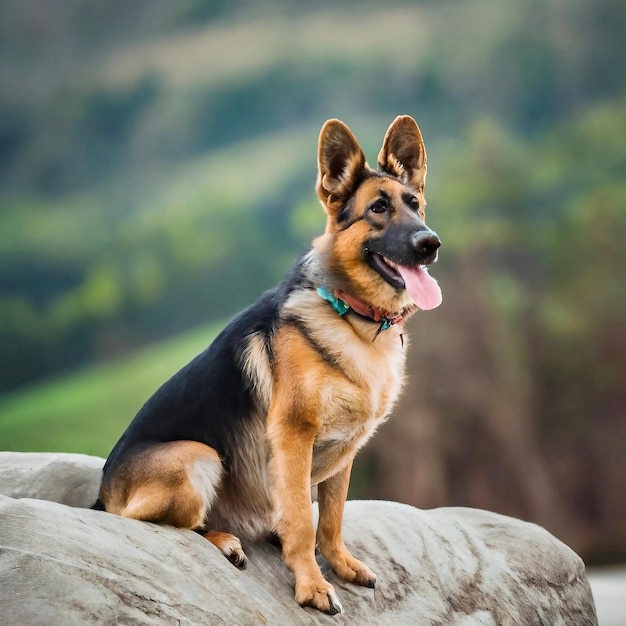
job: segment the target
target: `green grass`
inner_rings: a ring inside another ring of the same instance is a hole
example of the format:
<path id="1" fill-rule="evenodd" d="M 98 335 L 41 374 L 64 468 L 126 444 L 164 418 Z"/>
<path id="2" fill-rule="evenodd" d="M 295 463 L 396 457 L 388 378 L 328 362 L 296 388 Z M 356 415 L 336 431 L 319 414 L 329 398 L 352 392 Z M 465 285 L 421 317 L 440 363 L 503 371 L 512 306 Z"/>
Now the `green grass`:
<path id="1" fill-rule="evenodd" d="M 193 357 L 206 347 L 221 328 L 221 323 L 204 326 L 147 348 L 130 357 L 106 364 L 93 366 L 59 379 L 33 386 L 0 399 L 0 448 L 4 450 L 23 451 L 52 451 L 75 452 L 106 456 L 125 428 L 145 401 L 159 386 Z"/>

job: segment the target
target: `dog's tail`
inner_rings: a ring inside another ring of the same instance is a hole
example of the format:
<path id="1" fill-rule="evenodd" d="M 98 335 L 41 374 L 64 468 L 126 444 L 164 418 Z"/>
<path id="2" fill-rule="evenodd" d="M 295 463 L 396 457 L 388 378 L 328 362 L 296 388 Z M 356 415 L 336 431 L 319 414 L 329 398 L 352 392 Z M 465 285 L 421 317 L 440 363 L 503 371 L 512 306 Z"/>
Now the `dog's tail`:
<path id="1" fill-rule="evenodd" d="M 105 511 L 106 509 L 100 498 L 98 498 L 94 504 L 89 509 L 101 511 Z"/>

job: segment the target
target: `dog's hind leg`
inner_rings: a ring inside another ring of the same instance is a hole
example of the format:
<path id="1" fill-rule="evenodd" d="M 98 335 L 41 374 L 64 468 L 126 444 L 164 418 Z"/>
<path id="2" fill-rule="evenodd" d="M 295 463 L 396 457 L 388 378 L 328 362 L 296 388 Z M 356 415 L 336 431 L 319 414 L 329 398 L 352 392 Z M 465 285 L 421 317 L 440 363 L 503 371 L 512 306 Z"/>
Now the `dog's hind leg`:
<path id="1" fill-rule="evenodd" d="M 207 512 L 215 500 L 223 472 L 222 464 L 216 451 L 207 445 L 194 441 L 174 441 L 163 443 L 156 443 L 138 450 L 130 450 L 105 477 L 100 495 L 107 511 L 129 518 L 175 526 L 180 528 L 201 529 Z"/>
<path id="2" fill-rule="evenodd" d="M 109 512 L 133 519 L 170 525 L 199 531 L 239 568 L 244 567 L 247 560 L 238 537 L 227 533 L 212 532 L 204 533 L 205 518 L 216 497 L 223 473 L 222 464 L 216 451 L 207 445 L 193 441 L 175 441 L 155 444 L 129 455 L 106 477 L 101 491 L 100 498 Z"/>

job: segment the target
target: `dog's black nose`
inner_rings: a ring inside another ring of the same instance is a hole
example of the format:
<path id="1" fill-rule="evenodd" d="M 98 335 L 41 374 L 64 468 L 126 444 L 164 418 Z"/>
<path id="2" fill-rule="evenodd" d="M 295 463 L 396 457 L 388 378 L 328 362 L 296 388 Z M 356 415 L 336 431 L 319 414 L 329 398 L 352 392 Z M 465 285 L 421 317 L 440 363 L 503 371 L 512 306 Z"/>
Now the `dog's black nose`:
<path id="1" fill-rule="evenodd" d="M 420 257 L 429 257 L 435 254 L 441 244 L 441 242 L 435 232 L 430 230 L 420 231 L 413 234 L 411 238 L 411 242 L 414 250 Z"/>

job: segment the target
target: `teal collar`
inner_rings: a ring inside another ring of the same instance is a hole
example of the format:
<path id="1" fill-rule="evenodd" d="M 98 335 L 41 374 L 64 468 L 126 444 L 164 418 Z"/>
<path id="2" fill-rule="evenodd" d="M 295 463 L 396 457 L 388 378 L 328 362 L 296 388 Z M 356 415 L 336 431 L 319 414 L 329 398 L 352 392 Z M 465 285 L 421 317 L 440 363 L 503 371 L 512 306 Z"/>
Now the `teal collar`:
<path id="1" fill-rule="evenodd" d="M 368 318 L 375 322 L 381 322 L 375 337 L 382 331 L 389 328 L 403 319 L 402 315 L 391 316 L 383 314 L 379 311 L 376 311 L 370 307 L 352 297 L 345 295 L 351 304 L 349 304 L 343 299 L 330 291 L 324 287 L 320 286 L 316 290 L 319 295 L 325 300 L 329 302 L 333 308 L 340 316 L 344 316 L 349 310 L 353 310 L 362 317 Z M 342 296 L 345 292 L 339 291 Z"/>
<path id="2" fill-rule="evenodd" d="M 335 311 L 341 316 L 345 315 L 350 309 L 349 305 L 342 300 L 336 297 L 330 292 L 326 288 L 319 286 L 321 287 L 317 287 L 317 292 L 322 298 L 330 303 Z"/>

